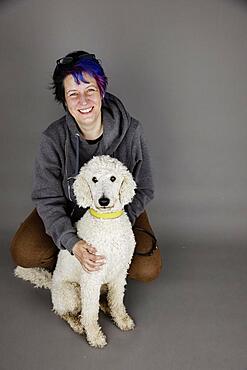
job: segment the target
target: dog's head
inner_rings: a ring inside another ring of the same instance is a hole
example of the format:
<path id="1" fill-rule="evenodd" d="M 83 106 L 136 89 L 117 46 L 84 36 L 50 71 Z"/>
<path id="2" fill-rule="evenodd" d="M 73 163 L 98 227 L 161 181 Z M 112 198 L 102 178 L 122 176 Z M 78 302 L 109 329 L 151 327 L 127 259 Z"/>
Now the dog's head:
<path id="1" fill-rule="evenodd" d="M 129 170 L 118 160 L 107 155 L 94 157 L 82 167 L 74 182 L 73 187 L 74 192 L 78 205 L 85 208 L 90 207 L 96 210 L 101 210 L 101 212 L 112 212 L 123 209 L 124 205 L 130 203 L 135 194 L 136 184 Z"/>

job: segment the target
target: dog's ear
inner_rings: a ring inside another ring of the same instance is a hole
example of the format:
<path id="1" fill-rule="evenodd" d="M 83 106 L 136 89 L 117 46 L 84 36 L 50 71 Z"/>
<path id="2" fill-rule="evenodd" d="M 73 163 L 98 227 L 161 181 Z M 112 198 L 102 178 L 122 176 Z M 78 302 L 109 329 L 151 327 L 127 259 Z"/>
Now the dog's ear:
<path id="1" fill-rule="evenodd" d="M 135 194 L 136 184 L 133 178 L 131 173 L 127 170 L 125 172 L 124 178 L 121 185 L 120 190 L 119 196 L 121 205 L 123 206 L 126 205 L 131 202 Z"/>
<path id="2" fill-rule="evenodd" d="M 92 197 L 91 193 L 90 188 L 86 179 L 84 176 L 83 171 L 81 171 L 76 177 L 74 182 L 73 184 L 73 188 L 77 203 L 79 206 L 80 207 L 87 208 L 88 206 L 89 208 L 92 203 Z"/>

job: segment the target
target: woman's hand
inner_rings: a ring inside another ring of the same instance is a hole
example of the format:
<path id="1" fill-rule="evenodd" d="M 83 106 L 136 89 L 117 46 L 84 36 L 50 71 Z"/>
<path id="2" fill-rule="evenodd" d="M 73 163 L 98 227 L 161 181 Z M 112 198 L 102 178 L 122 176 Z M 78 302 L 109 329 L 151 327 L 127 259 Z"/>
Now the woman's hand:
<path id="1" fill-rule="evenodd" d="M 81 264 L 83 269 L 87 272 L 91 272 L 100 270 L 102 265 L 105 263 L 105 258 L 104 256 L 96 255 L 97 249 L 90 244 L 83 240 L 80 240 L 74 245 L 72 249 L 73 253 L 77 259 L 78 259 Z"/>

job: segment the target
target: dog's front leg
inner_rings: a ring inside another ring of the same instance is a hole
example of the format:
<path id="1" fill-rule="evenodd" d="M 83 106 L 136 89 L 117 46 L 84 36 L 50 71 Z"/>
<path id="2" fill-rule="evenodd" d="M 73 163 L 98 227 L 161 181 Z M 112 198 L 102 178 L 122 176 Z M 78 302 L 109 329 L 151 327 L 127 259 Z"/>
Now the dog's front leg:
<path id="1" fill-rule="evenodd" d="M 99 304 L 101 282 L 87 276 L 86 281 L 81 281 L 81 300 L 82 298 L 81 307 L 82 307 L 81 314 L 81 323 L 85 331 L 88 343 L 94 347 L 103 347 L 107 344 L 105 335 L 104 335 L 98 322 Z"/>
<path id="2" fill-rule="evenodd" d="M 122 330 L 129 330 L 133 329 L 135 325 L 134 322 L 127 312 L 123 302 L 125 286 L 126 284 L 126 274 L 122 274 L 124 275 L 119 275 L 116 279 L 108 284 L 108 302 L 110 310 L 111 315 L 114 321 L 118 327 Z"/>

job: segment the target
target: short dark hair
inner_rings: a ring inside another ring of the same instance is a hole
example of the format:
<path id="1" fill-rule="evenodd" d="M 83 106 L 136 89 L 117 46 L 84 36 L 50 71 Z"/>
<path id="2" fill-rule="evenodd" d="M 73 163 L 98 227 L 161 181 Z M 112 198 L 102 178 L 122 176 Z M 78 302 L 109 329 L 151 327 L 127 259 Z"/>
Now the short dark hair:
<path id="1" fill-rule="evenodd" d="M 52 78 L 53 80 L 49 87 L 53 92 L 56 101 L 63 104 L 64 109 L 66 110 L 65 99 L 64 87 L 63 82 L 67 75 L 72 74 L 75 80 L 79 85 L 80 81 L 87 82 L 84 78 L 83 73 L 86 73 L 93 77 L 96 81 L 100 91 L 101 98 L 104 97 L 108 82 L 108 78 L 107 78 L 101 65 L 101 61 L 97 59 L 94 55 L 84 51 L 78 50 L 79 51 L 74 51 L 68 54 L 63 58 L 65 61 L 71 59 L 72 61 L 68 63 L 57 63 Z"/>

